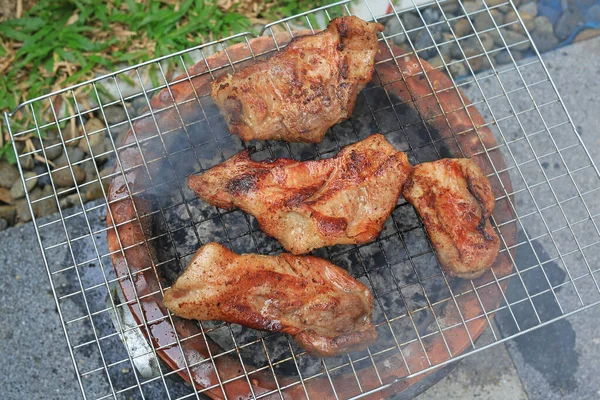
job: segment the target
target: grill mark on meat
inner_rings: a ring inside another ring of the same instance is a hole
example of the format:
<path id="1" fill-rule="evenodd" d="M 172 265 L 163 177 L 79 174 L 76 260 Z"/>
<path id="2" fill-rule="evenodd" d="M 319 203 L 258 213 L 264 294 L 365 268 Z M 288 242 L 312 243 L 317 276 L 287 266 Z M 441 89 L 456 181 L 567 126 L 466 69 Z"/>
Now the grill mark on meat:
<path id="1" fill-rule="evenodd" d="M 348 61 L 346 57 L 342 57 L 338 65 L 339 69 L 340 78 L 344 80 L 348 79 L 348 72 L 349 66 Z"/>
<path id="2" fill-rule="evenodd" d="M 354 178 L 360 176 L 361 172 L 370 169 L 371 163 L 366 157 L 364 153 L 359 153 L 353 150 L 350 154 L 350 161 L 344 171 L 344 178 L 349 179 Z"/>
<path id="3" fill-rule="evenodd" d="M 239 177 L 231 179 L 227 185 L 227 191 L 232 195 L 238 195 L 245 194 L 255 189 L 258 181 L 258 174 L 254 173 L 247 173 Z"/>
<path id="4" fill-rule="evenodd" d="M 309 187 L 298 190 L 291 194 L 292 195 L 281 203 L 287 207 L 293 208 L 298 206 L 303 203 L 306 199 L 310 198 L 313 194 L 319 190 L 320 185 L 316 185 Z"/>
<path id="5" fill-rule="evenodd" d="M 241 122 L 241 116 L 243 108 L 243 104 L 237 97 L 233 95 L 228 95 L 224 103 L 224 108 L 226 109 L 229 116 L 229 121 L 233 124 Z"/>
<path id="6" fill-rule="evenodd" d="M 358 93 L 372 77 L 374 70 L 374 59 L 378 50 L 377 33 L 383 30 L 383 26 L 377 23 L 367 23 L 356 17 L 340 17 L 331 21 L 327 29 L 313 35 L 296 37 L 284 48 L 267 59 L 218 78 L 211 85 L 210 94 L 225 119 L 231 132 L 238 135 L 245 141 L 255 139 L 266 140 L 273 139 L 300 142 L 319 143 L 330 127 L 348 118 L 352 113 Z"/>
<path id="7" fill-rule="evenodd" d="M 349 33 L 348 24 L 347 24 L 345 19 L 342 19 L 342 21 L 338 26 L 339 39 L 339 43 L 337 47 L 339 51 L 343 51 L 345 47 L 345 40 L 350 36 Z"/>
<path id="8" fill-rule="evenodd" d="M 331 356 L 350 351 L 363 349 L 377 338 L 377 333 L 371 319 L 374 298 L 363 284 L 349 276 L 347 272 L 323 259 L 309 256 L 300 257 L 287 254 L 276 256 L 263 256 L 254 254 L 238 255 L 219 244 L 210 243 L 200 248 L 185 271 L 165 293 L 163 301 L 164 305 L 175 314 L 183 318 L 202 320 L 221 320 L 258 329 L 289 334 L 311 354 L 319 356 Z M 222 283 L 232 277 L 238 281 L 235 287 L 225 287 Z M 217 268 L 220 274 L 212 273 Z"/>
<path id="9" fill-rule="evenodd" d="M 316 99 L 321 98 L 325 106 L 330 106 L 330 99 L 328 96 L 324 96 L 325 92 L 322 82 L 318 82 L 320 83 L 315 83 L 310 85 L 310 87 L 312 94 L 305 97 L 303 104 L 305 105 Z"/>
<path id="10" fill-rule="evenodd" d="M 249 159 L 248 152 L 243 152 L 206 172 L 190 177 L 188 184 L 202 200 L 221 207 L 231 205 L 253 215 L 265 233 L 279 240 L 285 249 L 295 254 L 304 254 L 316 248 L 338 244 L 356 244 L 368 242 L 379 233 L 397 202 L 398 197 L 411 168 L 406 155 L 394 149 L 382 135 L 376 134 L 343 149 L 334 157 L 316 161 L 298 162 L 289 159 L 255 162 Z"/>
<path id="11" fill-rule="evenodd" d="M 496 239 L 487 232 L 486 227 L 487 221 L 489 217 L 489 211 L 486 209 L 484 200 L 481 197 L 478 191 L 473 189 L 473 185 L 471 180 L 467 180 L 467 187 L 472 196 L 474 197 L 480 210 L 481 214 L 480 220 L 476 228 L 482 235 L 486 241 L 492 241 Z"/>
<path id="12" fill-rule="evenodd" d="M 347 222 L 344 218 L 340 218 L 328 217 L 314 211 L 312 216 L 316 218 L 318 228 L 320 232 L 324 235 L 337 235 L 345 231 L 347 227 Z"/>
<path id="13" fill-rule="evenodd" d="M 494 237 L 489 234 L 486 229 L 487 218 L 482 217 L 479 223 L 476 228 L 482 235 L 485 240 L 488 241 L 494 241 Z"/>

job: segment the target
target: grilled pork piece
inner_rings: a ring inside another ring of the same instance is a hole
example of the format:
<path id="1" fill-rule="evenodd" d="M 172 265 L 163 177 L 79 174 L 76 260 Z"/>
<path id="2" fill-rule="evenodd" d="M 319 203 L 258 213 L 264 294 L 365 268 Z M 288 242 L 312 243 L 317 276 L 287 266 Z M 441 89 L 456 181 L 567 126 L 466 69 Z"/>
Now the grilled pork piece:
<path id="1" fill-rule="evenodd" d="M 256 218 L 264 232 L 280 241 L 284 248 L 294 254 L 303 254 L 320 247 L 341 244 L 355 244 L 368 242 L 376 238 L 397 202 L 402 187 L 411 169 L 406 154 L 395 150 L 382 135 L 376 134 L 344 148 L 335 157 L 316 161 L 297 162 L 290 159 L 256 162 L 251 160 L 248 152 L 244 151 L 200 175 L 191 176 L 187 184 L 199 197 L 211 204 L 227 209 L 238 207 Z"/>
<path id="2" fill-rule="evenodd" d="M 327 29 L 316 34 L 293 39 L 285 48 L 268 59 L 217 79 L 211 83 L 211 95 L 227 122 L 230 132 L 238 135 L 244 140 L 258 139 L 262 140 L 277 139 L 295 142 L 320 142 L 329 127 L 348 118 L 352 113 L 357 95 L 371 79 L 374 69 L 374 59 L 378 48 L 377 33 L 383 30 L 383 26 L 377 23 L 366 23 L 355 16 L 337 18 L 331 21 Z"/>
<path id="3" fill-rule="evenodd" d="M 473 279 L 480 276 L 491 267 L 499 251 L 499 239 L 491 225 L 489 219 L 494 207 L 494 196 L 489 182 L 475 163 L 468 159 L 444 159 L 437 161 L 420 164 L 414 168 L 403 189 L 403 195 L 418 211 L 437 253 L 440 263 L 449 274 L 466 279 Z"/>
<path id="4" fill-rule="evenodd" d="M 183 318 L 201 320 L 221 320 L 246 326 L 255 329 L 291 334 L 298 344 L 315 356 L 331 356 L 350 351 L 364 349 L 376 339 L 377 333 L 371 321 L 373 298 L 368 289 L 340 268 L 323 259 L 310 256 L 293 256 L 285 253 L 277 256 L 265 256 L 253 254 L 238 255 L 218 243 L 209 243 L 198 250 L 188 267 L 171 288 L 164 292 L 164 305 L 175 314 Z"/>

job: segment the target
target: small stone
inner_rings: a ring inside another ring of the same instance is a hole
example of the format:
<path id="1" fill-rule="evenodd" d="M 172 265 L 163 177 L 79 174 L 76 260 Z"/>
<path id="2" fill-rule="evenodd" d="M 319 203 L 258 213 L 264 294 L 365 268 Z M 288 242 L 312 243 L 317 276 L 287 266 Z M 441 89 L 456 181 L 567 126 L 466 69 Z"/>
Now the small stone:
<path id="1" fill-rule="evenodd" d="M 458 37 L 463 37 L 472 33 L 472 28 L 467 18 L 462 18 L 457 21 L 454 25 L 453 30 L 454 30 L 454 34 Z"/>
<path id="2" fill-rule="evenodd" d="M 25 145 L 24 141 L 17 141 L 15 142 L 16 152 L 18 154 L 22 154 L 24 151 Z"/>
<path id="3" fill-rule="evenodd" d="M 531 45 L 527 37 L 519 33 L 510 30 L 506 30 L 501 33 L 507 46 L 511 46 L 511 48 L 520 51 L 524 51 L 528 49 Z M 492 35 L 496 44 L 502 47 L 504 44 L 500 35 L 499 36 L 496 31 L 496 35 Z"/>
<path id="4" fill-rule="evenodd" d="M 543 16 L 539 16 L 534 19 L 534 24 L 535 26 L 531 34 L 532 39 L 535 45 L 539 52 L 545 52 L 553 49 L 558 45 L 558 40 L 555 36 L 553 31 L 553 27 L 547 17 Z"/>
<path id="5" fill-rule="evenodd" d="M 491 10 L 492 15 L 497 26 L 500 26 L 504 24 L 505 22 L 505 15 L 501 12 L 496 9 L 492 9 L 494 10 Z"/>
<path id="6" fill-rule="evenodd" d="M 464 1 L 463 4 L 464 9 L 467 14 L 471 14 L 480 10 L 484 8 L 484 5 L 482 1 Z"/>
<path id="7" fill-rule="evenodd" d="M 16 206 L 14 205 L 0 205 L 0 218 L 7 220 L 10 225 L 14 224 L 16 213 Z"/>
<path id="8" fill-rule="evenodd" d="M 458 9 L 459 8 L 458 1 L 454 0 L 452 0 L 441 3 L 441 8 L 446 14 L 451 13 L 449 14 L 455 13 Z"/>
<path id="9" fill-rule="evenodd" d="M 84 193 L 81 194 L 81 201 L 79 195 L 76 193 L 67 196 L 63 198 L 59 201 L 61 209 L 70 208 L 68 207 L 76 206 L 80 206 L 82 201 L 84 204 L 87 200 Z"/>
<path id="10" fill-rule="evenodd" d="M 57 139 L 53 141 L 51 141 L 48 143 L 45 142 L 44 145 L 48 147 L 48 148 L 45 149 L 47 159 L 52 160 L 54 160 L 60 156 L 63 152 L 63 148 L 62 144 L 58 144 L 61 142 Z"/>
<path id="11" fill-rule="evenodd" d="M 444 64 L 443 63 L 442 57 L 441 57 L 438 55 L 428 60 L 428 62 L 432 67 L 436 68 L 443 67 Z"/>
<path id="12" fill-rule="evenodd" d="M 35 164 L 34 161 L 33 155 L 29 155 L 23 156 L 19 156 L 18 159 L 22 169 L 32 170 Z"/>
<path id="13" fill-rule="evenodd" d="M 104 108 L 104 112 L 106 120 L 109 124 L 116 124 L 125 121 L 127 117 L 123 107 L 119 105 L 116 105 Z"/>
<path id="14" fill-rule="evenodd" d="M 494 7 L 507 2 L 505 1 L 507 0 L 486 0 L 485 2 L 488 7 Z"/>
<path id="15" fill-rule="evenodd" d="M 501 25 L 504 19 L 502 13 L 495 9 L 491 9 L 489 14 L 485 11 L 476 15 L 474 19 L 474 24 L 476 31 L 480 32 L 491 29 L 495 28 L 494 22 L 492 20 L 492 16 L 497 25 Z"/>
<path id="16" fill-rule="evenodd" d="M 445 59 L 450 60 L 452 52 L 454 48 L 458 47 L 454 39 L 454 36 L 450 33 L 444 33 L 442 37 L 442 39 L 445 44 L 439 47 L 439 50 L 442 55 Z"/>
<path id="17" fill-rule="evenodd" d="M 531 15 L 536 16 L 537 16 L 538 12 L 537 8 L 537 4 L 534 2 L 527 2 L 518 7 L 519 14 L 524 13 Z"/>
<path id="18" fill-rule="evenodd" d="M 10 189 L 14 183 L 19 177 L 19 173 L 16 165 L 9 164 L 9 163 L 4 161 L 0 163 L 0 187 Z"/>
<path id="19" fill-rule="evenodd" d="M 38 177 L 38 180 L 37 185 L 42 188 L 43 188 L 48 185 L 51 185 L 50 178 L 48 172 L 48 167 L 45 165 L 39 165 L 34 168 L 34 171 Z"/>
<path id="20" fill-rule="evenodd" d="M 553 7 L 550 5 L 545 5 L 540 3 L 538 6 L 538 12 L 539 16 L 543 16 L 547 18 L 552 24 L 553 26 L 557 22 L 561 15 L 561 11 L 557 8 Z"/>
<path id="21" fill-rule="evenodd" d="M 430 29 L 436 31 L 436 30 L 444 34 L 451 32 L 449 23 L 443 22 L 442 24 L 438 24 L 430 27 Z"/>
<path id="22" fill-rule="evenodd" d="M 68 164 L 67 159 L 67 154 L 71 164 L 76 163 L 84 159 L 85 153 L 78 147 L 67 147 L 67 151 L 60 156 L 59 158 L 54 161 L 57 167 L 64 166 Z"/>
<path id="23" fill-rule="evenodd" d="M 406 36 L 403 32 L 400 22 L 394 15 L 385 23 L 385 33 L 386 37 L 392 36 L 392 41 L 397 45 L 401 45 L 406 42 Z"/>
<path id="24" fill-rule="evenodd" d="M 420 18 L 412 13 L 405 13 L 401 15 L 401 17 L 405 31 L 408 32 L 408 37 L 409 37 L 411 41 L 415 41 L 421 30 L 417 29 L 423 27 L 423 24 Z M 416 30 L 412 32 L 408 31 Z"/>
<path id="25" fill-rule="evenodd" d="M 12 197 L 11 193 L 10 195 L 10 190 L 5 188 L 0 187 L 0 201 L 7 204 L 13 204 L 14 200 Z"/>
<path id="26" fill-rule="evenodd" d="M 433 24 L 439 22 L 440 22 L 440 15 L 439 11 L 433 8 L 426 8 L 422 13 L 423 20 L 429 25 L 429 24 Z"/>
<path id="27" fill-rule="evenodd" d="M 592 38 L 600 35 L 600 29 L 585 29 L 576 35 L 574 39 L 574 42 L 578 42 Z"/>
<path id="28" fill-rule="evenodd" d="M 139 116 L 131 103 L 132 102 L 125 102 L 126 109 L 127 113 L 128 114 L 130 119 L 135 118 L 138 116 Z"/>
<path id="29" fill-rule="evenodd" d="M 26 199 L 22 199 L 16 202 L 16 207 L 17 219 L 21 222 L 27 222 L 33 220 L 29 208 L 29 203 Z M 36 187 L 30 194 L 30 199 L 32 202 L 41 198 L 42 196 L 42 189 Z"/>
<path id="30" fill-rule="evenodd" d="M 93 152 L 94 157 L 103 162 L 108 156 L 108 154 L 98 156 L 106 152 L 106 145 L 104 125 L 98 118 L 92 118 L 85 123 L 85 130 L 87 134 L 87 141 L 85 139 L 81 140 L 78 147 L 84 152 L 91 155 Z M 89 147 L 87 142 L 89 141 Z M 90 151 L 91 146 L 91 152 Z"/>
<path id="31" fill-rule="evenodd" d="M 37 183 L 37 178 L 35 172 L 25 172 L 24 177 L 26 180 L 26 190 L 24 189 L 20 179 L 16 180 L 10 190 L 10 195 L 11 193 L 12 198 L 16 200 L 24 197 L 26 192 L 28 193 L 34 188 Z M 29 178 L 33 179 L 27 180 Z"/>
<path id="32" fill-rule="evenodd" d="M 484 51 L 482 46 L 479 41 L 480 40 L 476 37 L 472 37 L 465 40 L 461 41 L 461 45 L 463 49 L 463 51 L 467 57 L 482 54 Z M 463 57 L 458 57 L 461 58 Z"/>
<path id="33" fill-rule="evenodd" d="M 570 10 L 566 10 L 561 16 L 558 20 L 555 26 L 555 33 L 556 37 L 560 40 L 566 40 L 570 36 L 573 31 L 583 24 L 583 19 L 579 13 Z"/>
<path id="34" fill-rule="evenodd" d="M 116 149 L 118 149 L 123 146 L 126 138 L 129 131 L 123 131 L 116 137 L 115 141 L 115 145 Z"/>
<path id="35" fill-rule="evenodd" d="M 43 217 L 54 213 L 58 211 L 58 207 L 54 196 L 40 201 L 33 204 L 34 211 L 36 218 Z M 49 196 L 53 194 L 53 190 L 51 186 L 47 186 L 42 189 L 42 194 L 40 198 L 44 198 Z"/>
<path id="36" fill-rule="evenodd" d="M 83 126 L 82 132 L 88 136 L 88 140 L 92 143 L 94 137 L 103 137 L 104 132 L 106 131 L 104 123 L 98 118 L 90 118 Z M 84 152 L 89 153 L 89 149 L 84 140 L 84 143 L 80 143 L 79 146 Z"/>
<path id="37" fill-rule="evenodd" d="M 488 52 L 492 51 L 495 47 L 495 44 L 492 35 L 491 35 L 487 32 L 480 35 L 480 39 L 482 44 L 485 51 Z"/>
<path id="38" fill-rule="evenodd" d="M 417 38 L 415 44 L 415 48 L 418 52 L 419 57 L 426 59 L 430 58 L 436 54 L 436 50 L 434 46 L 434 42 L 430 35 L 427 31 L 422 31 Z"/>
<path id="39" fill-rule="evenodd" d="M 127 123 L 121 123 L 123 124 L 116 125 L 108 128 L 110 135 L 114 138 L 116 138 L 121 133 L 129 131 L 130 127 L 131 126 Z"/>
<path id="40" fill-rule="evenodd" d="M 464 63 L 463 61 L 452 64 L 448 66 L 449 70 L 452 75 L 453 78 L 456 79 L 463 76 L 467 75 L 467 68 Z"/>
<path id="41" fill-rule="evenodd" d="M 534 31 L 537 32 L 541 33 L 541 32 L 554 34 L 553 33 L 553 26 L 552 24 L 547 17 L 543 16 L 539 16 L 535 18 L 534 22 L 535 28 L 534 26 Z"/>
<path id="42" fill-rule="evenodd" d="M 480 66 L 478 71 L 485 71 L 491 69 L 491 66 L 490 59 L 487 58 L 489 57 L 484 56 L 480 56 L 477 61 L 478 62 Z"/>
<path id="43" fill-rule="evenodd" d="M 6 230 L 8 226 L 8 222 L 5 219 L 1 218 L 0 219 L 0 231 L 2 231 Z"/>
<path id="44" fill-rule="evenodd" d="M 131 104 L 136 111 L 138 115 L 148 106 L 148 103 L 144 95 L 134 98 Z M 395 18 L 396 17 L 392 17 L 390 20 Z"/>
<path id="45" fill-rule="evenodd" d="M 552 32 L 543 32 L 533 31 L 531 34 L 532 39 L 537 49 L 541 53 L 546 52 L 554 49 L 558 44 L 558 40 Z"/>
<path id="46" fill-rule="evenodd" d="M 76 124 L 69 123 L 65 128 L 61 130 L 62 137 L 64 141 L 66 147 L 76 147 L 78 144 L 82 136 L 81 130 L 77 124 L 79 121 L 78 119 Z"/>
<path id="47" fill-rule="evenodd" d="M 98 181 L 93 182 L 89 185 L 85 193 L 87 200 L 92 201 L 104 197 L 104 193 L 107 193 L 109 184 L 111 180 L 107 179 L 102 181 L 102 187 Z M 103 193 L 102 188 L 105 188 Z"/>
<path id="48" fill-rule="evenodd" d="M 17 217 L 17 221 L 22 222 L 26 222 L 31 221 L 32 218 L 29 209 L 27 201 L 25 199 L 21 199 L 16 203 Z"/>
<path id="49" fill-rule="evenodd" d="M 38 153 L 42 158 L 45 152 L 47 159 L 51 160 L 55 159 L 61 155 L 63 151 L 63 147 L 58 136 L 56 132 L 50 132 L 46 134 L 46 138 L 42 138 L 42 142 L 36 138 L 32 140 L 35 148 L 40 151 L 43 143 L 44 151 Z"/>
<path id="50" fill-rule="evenodd" d="M 513 23 L 507 27 L 514 31 L 521 33 L 523 32 L 522 24 L 518 20 L 517 15 L 514 10 L 512 10 L 505 14 L 505 23 Z M 519 15 L 524 24 L 527 31 L 531 32 L 535 27 L 535 16 L 531 14 L 519 11 Z"/>
<path id="51" fill-rule="evenodd" d="M 78 166 L 72 166 L 73 171 L 73 176 L 71 175 L 71 170 L 67 167 L 63 167 L 59 169 L 52 172 L 52 178 L 56 187 L 69 188 L 74 186 L 73 177 L 74 175 L 75 181 L 78 185 L 84 182 L 85 178 L 85 171 Z"/>
<path id="52" fill-rule="evenodd" d="M 459 47 L 459 45 L 455 43 L 452 44 L 450 48 L 450 53 L 451 59 L 461 59 L 464 57 L 462 52 L 461 49 L 462 45 L 463 47 L 463 43 L 461 40 L 461 47 Z"/>
<path id="53" fill-rule="evenodd" d="M 523 57 L 523 55 L 520 51 L 512 50 L 510 54 L 507 50 L 502 50 L 495 55 L 495 59 L 496 63 L 501 64 L 506 64 L 511 63 L 513 62 L 510 56 L 511 53 L 515 61 L 516 62 L 520 61 Z"/>
<path id="54" fill-rule="evenodd" d="M 478 55 L 482 53 L 474 49 L 466 49 L 464 54 L 468 57 L 468 62 L 473 72 L 477 72 L 489 68 L 489 63 L 485 55 Z"/>
<path id="55" fill-rule="evenodd" d="M 86 183 L 94 180 L 97 179 L 96 164 L 93 160 L 86 160 L 86 161 L 80 164 L 78 164 L 85 172 L 86 177 L 85 181 Z"/>

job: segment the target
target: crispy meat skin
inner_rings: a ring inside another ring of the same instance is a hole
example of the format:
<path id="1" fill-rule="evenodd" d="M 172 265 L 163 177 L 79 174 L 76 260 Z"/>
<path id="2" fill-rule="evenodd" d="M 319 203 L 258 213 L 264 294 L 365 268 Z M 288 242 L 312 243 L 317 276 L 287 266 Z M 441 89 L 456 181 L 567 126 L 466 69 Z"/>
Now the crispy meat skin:
<path id="1" fill-rule="evenodd" d="M 246 141 L 254 139 L 266 140 L 277 139 L 295 142 L 320 142 L 329 127 L 348 118 L 352 113 L 357 95 L 371 79 L 374 69 L 374 58 L 378 48 L 377 33 L 383 30 L 383 26 L 377 23 L 367 23 L 356 17 L 340 17 L 331 21 L 326 30 L 313 35 L 299 37 L 291 41 L 286 48 L 266 60 L 219 78 L 211 83 L 211 95 L 227 122 L 230 132 L 239 136 Z"/>
<path id="2" fill-rule="evenodd" d="M 190 176 L 188 186 L 202 199 L 216 206 L 227 209 L 238 207 L 255 217 L 263 231 L 279 240 L 285 249 L 294 254 L 303 254 L 320 247 L 341 244 L 355 244 L 368 242 L 376 238 L 397 202 L 400 193 L 411 167 L 405 154 L 394 149 L 381 134 L 376 134 L 342 149 L 337 156 L 324 160 L 300 162 L 283 158 L 272 161 L 254 162 L 246 150 L 200 175 Z"/>
<path id="3" fill-rule="evenodd" d="M 257 329 L 290 334 L 304 348 L 313 355 L 330 356 L 354 350 L 364 349 L 376 339 L 377 333 L 371 321 L 373 298 L 368 289 L 340 268 L 323 259 L 310 256 L 294 256 L 286 253 L 276 256 L 265 256 L 253 254 L 239 255 L 216 243 L 209 243 L 198 250 L 188 267 L 171 288 L 164 292 L 164 305 L 175 314 L 186 319 L 209 320 L 222 320 Z"/>
<path id="4" fill-rule="evenodd" d="M 449 274 L 466 279 L 473 279 L 482 275 L 493 263 L 499 251 L 499 239 L 488 220 L 494 208 L 494 196 L 489 182 L 475 163 L 468 159 L 443 159 L 438 161 L 426 163 L 415 166 L 403 189 L 403 195 L 417 210 L 422 219 L 442 265 Z"/>

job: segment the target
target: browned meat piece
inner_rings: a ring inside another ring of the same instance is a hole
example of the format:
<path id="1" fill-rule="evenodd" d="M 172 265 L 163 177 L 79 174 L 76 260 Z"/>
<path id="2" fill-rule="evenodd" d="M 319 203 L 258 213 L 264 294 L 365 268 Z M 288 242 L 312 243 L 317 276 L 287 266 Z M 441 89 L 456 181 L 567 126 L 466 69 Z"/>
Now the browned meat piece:
<path id="1" fill-rule="evenodd" d="M 404 187 L 403 195 L 418 211 L 437 253 L 439 261 L 446 271 L 451 275 L 467 279 L 473 279 L 482 275 L 493 263 L 499 251 L 499 239 L 491 225 L 489 219 L 494 207 L 494 196 L 489 182 L 475 163 L 468 159 L 443 159 L 438 161 L 420 164 L 414 168 Z"/>
<path id="2" fill-rule="evenodd" d="M 368 289 L 342 269 L 321 258 L 309 256 L 293 256 L 285 253 L 277 256 L 265 256 L 253 254 L 237 255 L 218 243 L 209 243 L 198 250 L 188 267 L 171 288 L 164 292 L 164 305 L 176 315 L 187 319 L 206 320 L 221 320 L 246 326 L 250 328 L 290 334 L 304 348 L 311 354 L 319 356 L 331 356 L 350 351 L 364 349 L 376 339 L 377 333 L 371 321 L 373 298 Z"/>
<path id="3" fill-rule="evenodd" d="M 216 206 L 227 209 L 238 207 L 256 217 L 263 231 L 279 240 L 285 249 L 294 254 L 303 254 L 320 247 L 341 244 L 355 244 L 368 242 L 376 238 L 397 202 L 402 187 L 411 169 L 406 154 L 394 149 L 381 134 L 377 134 L 342 149 L 336 157 L 317 161 L 297 162 L 291 159 L 257 162 L 251 160 L 247 151 L 242 152 L 202 174 L 189 177 L 188 185 L 202 199 Z"/>
<path id="4" fill-rule="evenodd" d="M 217 79 L 211 83 L 211 95 L 227 122 L 230 132 L 238 135 L 244 140 L 258 139 L 263 140 L 278 139 L 296 142 L 320 142 L 329 127 L 348 118 L 352 114 L 357 95 L 371 79 L 374 69 L 374 59 L 378 49 L 377 33 L 383 30 L 383 26 L 377 23 L 367 23 L 356 17 L 340 17 L 331 21 L 326 30 L 313 35 L 295 38 L 285 48 L 268 59 Z"/>

